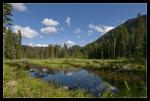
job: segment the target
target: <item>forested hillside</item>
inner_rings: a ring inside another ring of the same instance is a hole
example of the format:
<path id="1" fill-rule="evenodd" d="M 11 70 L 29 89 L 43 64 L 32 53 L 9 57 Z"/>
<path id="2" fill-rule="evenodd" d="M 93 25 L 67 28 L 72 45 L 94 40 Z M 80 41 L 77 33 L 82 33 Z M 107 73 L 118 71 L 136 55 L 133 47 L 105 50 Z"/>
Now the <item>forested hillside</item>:
<path id="1" fill-rule="evenodd" d="M 4 54 L 5 58 L 13 59 L 28 58 L 35 58 L 35 59 L 39 58 L 43 59 L 44 58 L 88 58 L 102 59 L 105 58 L 109 59 L 121 57 L 130 57 L 138 59 L 142 59 L 146 57 L 146 36 L 147 30 L 146 19 L 146 15 L 140 15 L 136 18 L 130 19 L 124 23 L 108 32 L 95 41 L 83 47 L 78 46 L 76 45 L 69 48 L 66 43 L 62 48 L 60 45 L 51 45 L 50 43 L 48 47 L 37 47 L 25 46 L 21 45 L 22 35 L 21 37 L 21 32 L 15 33 L 8 29 L 4 28 Z"/>
<path id="2" fill-rule="evenodd" d="M 138 16 L 137 18 L 131 19 L 130 19 L 124 23 L 112 30 L 111 30 L 98 39 L 92 43 L 89 44 L 82 48 L 84 49 L 81 50 L 86 50 L 87 53 L 85 54 L 88 54 L 88 58 L 109 58 L 124 57 L 128 57 L 130 56 L 134 58 L 142 58 L 146 57 L 146 33 L 147 28 L 146 21 L 146 15 L 142 15 L 144 16 Z"/>

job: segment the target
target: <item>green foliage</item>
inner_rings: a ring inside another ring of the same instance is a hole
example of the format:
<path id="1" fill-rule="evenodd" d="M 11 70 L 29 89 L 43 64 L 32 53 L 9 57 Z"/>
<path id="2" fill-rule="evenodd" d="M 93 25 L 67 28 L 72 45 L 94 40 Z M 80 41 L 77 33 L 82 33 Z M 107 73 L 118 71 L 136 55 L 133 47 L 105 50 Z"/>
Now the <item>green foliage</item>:
<path id="1" fill-rule="evenodd" d="M 130 90 L 126 89 L 128 88 L 123 88 L 120 93 L 112 95 L 115 97 L 142 97 L 140 98 L 146 97 L 147 93 L 146 95 L 147 89 L 146 84 L 145 83 L 141 83 L 143 82 L 141 81 L 137 82 L 134 82 L 129 85 L 130 86 Z"/>
<path id="2" fill-rule="evenodd" d="M 22 57 L 22 44 L 21 46 L 22 38 L 21 33 L 19 30 L 18 33 L 14 33 L 10 30 L 9 29 L 5 29 L 4 40 L 4 57 L 10 59 L 21 59 Z"/>
<path id="3" fill-rule="evenodd" d="M 62 48 L 60 45 L 51 45 L 50 43 L 48 47 L 39 47 L 23 46 L 21 42 L 22 40 L 21 31 L 18 31 L 18 33 L 14 33 L 10 30 L 4 27 L 4 57 L 7 59 L 15 59 L 28 58 L 27 65 L 39 66 L 43 66 L 52 69 L 72 69 L 75 67 L 81 68 L 82 67 L 88 69 L 98 70 L 102 71 L 105 70 L 105 72 L 100 74 L 101 76 L 105 75 L 108 71 L 106 70 L 114 70 L 117 68 L 109 68 L 109 66 L 120 68 L 124 66 L 128 66 L 129 61 L 131 66 L 132 68 L 132 72 L 138 74 L 140 77 L 140 84 L 146 78 L 142 75 L 146 73 L 146 66 L 145 62 L 146 58 L 146 36 L 147 32 L 146 25 L 146 16 L 140 16 L 137 18 L 128 20 L 127 22 L 114 29 L 110 31 L 100 38 L 94 42 L 87 45 L 83 47 L 78 46 L 74 46 L 69 48 L 66 43 Z M 60 87 L 54 86 L 52 83 L 50 86 L 42 82 L 38 79 L 33 79 L 25 73 L 24 68 L 25 68 L 19 60 L 14 60 L 14 63 L 18 62 L 17 63 L 20 68 L 11 67 L 7 65 L 4 66 L 4 96 L 7 97 L 88 97 L 92 95 L 87 95 L 81 90 L 74 92 L 66 91 Z M 125 89 L 118 95 L 112 94 L 110 90 L 108 85 L 106 84 L 107 88 L 106 92 L 103 93 L 103 97 L 124 96 L 140 96 L 144 96 L 146 95 L 145 90 L 146 92 L 145 81 L 142 85 L 138 84 L 136 80 L 135 86 L 125 83 L 126 87 L 129 88 L 129 86 L 131 90 Z M 6 7 L 6 11 L 4 11 L 3 22 L 7 26 L 9 21 L 4 22 L 4 15 L 8 19 L 11 12 L 11 8 L 9 5 L 5 5 Z M 121 78 L 120 74 L 121 75 L 128 73 L 130 71 L 127 69 L 121 74 L 121 72 L 117 78 Z M 128 79 L 129 75 L 124 75 L 130 82 L 132 79 Z M 60 59 L 54 59 L 56 58 L 62 58 Z M 79 57 L 81 59 L 75 59 Z M 94 60 L 88 60 L 92 58 Z M 114 58 L 116 60 L 110 60 Z M 112 79 L 114 77 L 109 77 Z M 23 61 L 25 60 L 20 60 Z"/>
<path id="4" fill-rule="evenodd" d="M 48 47 L 39 47 L 23 46 L 21 42 L 22 40 L 21 31 L 18 31 L 18 33 L 14 33 L 10 30 L 5 29 L 4 40 L 4 54 L 5 58 L 12 59 L 29 58 L 33 59 L 37 59 L 60 58 L 80 58 L 99 59 L 117 59 L 118 57 L 123 58 L 129 58 L 127 59 L 133 58 L 138 61 L 144 61 L 146 57 L 146 17 L 144 14 L 143 16 L 139 16 L 138 18 L 128 20 L 125 23 L 110 31 L 105 34 L 97 40 L 83 47 L 78 46 L 76 45 L 72 47 L 68 47 L 64 42 L 64 46 L 62 47 L 59 45 L 51 45 L 50 43 Z"/>
<path id="5" fill-rule="evenodd" d="M 61 90 L 60 93 L 58 89 L 59 87 L 52 85 L 54 84 L 47 86 L 49 87 L 44 88 L 45 84 L 39 84 L 41 81 L 39 79 L 35 80 L 30 78 L 31 77 L 26 77 L 27 74 L 24 70 L 31 66 L 38 68 L 44 67 L 53 70 L 60 70 L 69 71 L 77 69 L 83 68 L 87 69 L 97 75 L 102 76 L 103 80 L 108 79 L 109 81 L 113 81 L 115 80 L 114 76 L 106 77 L 105 76 L 111 72 L 115 71 L 117 69 L 110 68 L 110 70 L 109 71 L 109 66 L 111 67 L 115 67 L 122 68 L 123 66 L 127 66 L 128 61 L 126 59 L 122 59 L 121 61 L 121 57 L 119 60 L 103 59 L 104 60 L 94 59 L 32 59 L 22 60 L 24 59 L 18 60 L 6 60 L 3 62 L 11 65 L 4 65 L 4 85 L 11 80 L 15 81 L 21 79 L 22 79 L 19 85 L 20 85 L 18 89 L 20 89 L 18 93 L 16 95 L 12 95 L 12 97 L 16 96 L 23 97 L 29 96 L 30 97 L 38 97 L 36 96 L 43 97 L 67 97 L 65 96 L 72 97 L 81 97 L 90 96 L 85 93 L 81 89 L 78 93 L 78 91 L 69 92 L 69 96 L 67 91 Z M 119 93 L 115 94 L 110 91 L 110 85 L 106 83 L 107 84 L 103 83 L 106 85 L 107 90 L 102 95 L 102 97 L 141 97 L 146 95 L 146 79 L 145 75 L 146 71 L 144 64 L 141 64 L 134 62 L 130 64 L 132 68 L 132 75 L 130 76 L 128 70 L 124 70 L 117 73 L 117 79 L 123 81 L 120 86 L 123 87 Z M 54 90 L 55 94 L 51 92 L 47 91 L 45 93 L 40 91 L 40 87 L 42 89 L 50 89 L 53 88 L 52 90 Z M 6 89 L 6 96 L 9 92 L 8 96 L 10 97 L 10 89 Z M 62 92 L 66 92 L 67 95 L 62 94 Z M 41 93 L 40 95 L 36 93 L 37 91 Z M 117 86 L 121 83 L 117 82 Z M 130 87 L 130 90 L 126 89 Z M 56 93 L 57 93 L 59 94 L 57 96 Z M 124 82 L 126 79 L 126 83 Z M 9 88 L 11 87 L 7 87 L 5 88 Z M 115 83 L 110 83 L 113 84 Z"/>
<path id="6" fill-rule="evenodd" d="M 3 29 L 5 27 L 9 27 L 7 26 L 11 25 L 12 18 L 11 20 L 10 16 L 12 16 L 11 12 L 12 10 L 12 6 L 11 5 L 7 3 L 3 3 Z"/>
<path id="7" fill-rule="evenodd" d="M 146 58 L 146 29 L 147 31 L 146 22 L 146 15 L 142 15 L 144 16 L 139 16 L 138 18 L 130 19 L 123 24 L 108 32 L 98 39 L 92 43 L 89 44 L 82 48 L 82 50 L 86 51 L 87 54 L 88 52 L 88 58 L 95 58 L 100 59 L 107 58 L 115 58 L 116 60 L 116 57 L 126 57 L 131 58 L 131 57 L 138 60 L 142 60 L 142 59 Z"/>
<path id="8" fill-rule="evenodd" d="M 16 39 L 16 59 L 21 59 L 22 57 L 22 38 L 21 31 L 19 30 L 17 35 L 15 36 L 17 36 Z"/>
<path id="9" fill-rule="evenodd" d="M 11 32 L 11 30 L 7 30 L 6 33 L 8 34 L 5 34 L 4 39 L 4 56 L 9 59 L 15 59 L 16 57 L 15 43 L 14 39 L 13 41 L 14 37 L 14 33 Z"/>
<path id="10" fill-rule="evenodd" d="M 34 98 L 49 98 L 54 97 L 52 98 L 59 97 L 92 97 L 92 95 L 88 94 L 84 93 L 86 92 L 82 90 L 70 91 L 68 91 L 59 86 L 55 85 L 51 82 L 50 81 L 48 85 L 46 82 L 45 82 L 37 78 L 33 78 L 28 75 L 26 71 L 19 69 L 17 69 L 19 68 L 14 66 L 12 67 L 10 66 L 5 64 L 4 67 L 4 79 L 3 83 L 4 87 L 4 94 L 3 96 L 8 98 L 12 97 L 14 98 L 19 97 L 19 98 L 23 97 Z M 19 76 L 18 74 L 19 71 Z"/>
<path id="11" fill-rule="evenodd" d="M 106 90 L 103 94 L 102 92 L 102 97 L 112 97 L 113 95 L 112 91 L 111 93 L 110 85 L 106 82 L 104 82 L 105 88 L 106 86 Z"/>

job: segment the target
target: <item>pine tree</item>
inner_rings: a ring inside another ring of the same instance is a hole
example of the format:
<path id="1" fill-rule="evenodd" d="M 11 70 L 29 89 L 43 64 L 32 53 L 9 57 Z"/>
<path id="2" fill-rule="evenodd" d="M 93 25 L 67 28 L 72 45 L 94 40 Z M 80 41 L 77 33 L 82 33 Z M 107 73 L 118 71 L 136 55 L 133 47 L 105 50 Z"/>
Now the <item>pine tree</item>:
<path id="1" fill-rule="evenodd" d="M 4 3 L 3 6 L 3 29 L 5 27 L 9 27 L 10 24 L 11 26 L 12 19 L 9 17 L 13 15 L 11 13 L 12 11 L 12 6 L 10 4 L 6 3 Z"/>
<path id="2" fill-rule="evenodd" d="M 121 47 L 120 50 L 121 50 L 121 56 L 126 56 L 127 55 L 127 51 L 128 51 L 127 45 L 129 40 L 129 34 L 127 29 L 126 26 L 123 25 L 120 27 L 120 32 L 121 33 L 120 36 L 122 37 L 119 39 L 118 40 L 120 40 L 121 46 L 120 47 Z M 121 39 L 121 40 L 120 39 Z M 122 46 L 122 47 L 121 46 Z"/>
<path id="3" fill-rule="evenodd" d="M 44 55 L 46 56 L 44 56 L 46 59 L 49 58 L 49 51 L 48 47 L 45 47 L 45 54 Z"/>
<path id="4" fill-rule="evenodd" d="M 114 60 L 116 56 L 116 51 L 115 53 L 116 49 L 116 39 L 114 34 Z"/>
<path id="5" fill-rule="evenodd" d="M 33 58 L 32 49 L 32 47 L 31 46 L 27 46 L 25 50 L 25 56 L 28 58 Z"/>
<path id="6" fill-rule="evenodd" d="M 15 59 L 16 58 L 15 55 L 15 44 L 13 38 L 14 37 L 12 32 L 10 31 L 12 30 L 8 30 L 6 36 L 5 34 L 4 47 L 5 51 L 4 56 L 9 59 Z"/>
<path id="7" fill-rule="evenodd" d="M 21 46 L 22 42 L 21 44 L 22 40 L 22 37 L 20 29 L 16 35 L 16 58 L 18 59 L 22 58 L 22 44 Z"/>
<path id="8" fill-rule="evenodd" d="M 48 46 L 49 50 L 49 56 L 50 58 L 54 58 L 54 49 L 53 45 L 50 45 Z"/>

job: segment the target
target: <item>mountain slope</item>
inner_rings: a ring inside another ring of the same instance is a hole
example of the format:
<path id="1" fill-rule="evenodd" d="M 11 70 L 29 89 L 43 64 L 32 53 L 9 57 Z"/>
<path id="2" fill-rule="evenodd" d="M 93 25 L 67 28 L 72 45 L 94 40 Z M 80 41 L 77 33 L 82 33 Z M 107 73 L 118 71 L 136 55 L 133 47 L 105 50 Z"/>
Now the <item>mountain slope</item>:
<path id="1" fill-rule="evenodd" d="M 86 58 L 93 59 L 91 58 L 100 59 L 104 58 L 109 59 L 115 59 L 119 57 L 123 57 L 127 58 L 132 57 L 132 58 L 140 60 L 141 59 L 146 59 L 146 36 L 147 30 L 146 19 L 146 15 L 142 15 L 142 16 L 135 18 L 127 20 L 126 22 L 115 28 L 109 31 L 99 38 L 93 42 L 83 47 L 76 45 L 69 48 L 65 47 L 67 45 L 64 45 L 64 47 L 59 46 L 61 45 L 50 45 L 47 47 L 29 47 L 21 46 L 23 47 L 23 51 L 24 57 L 29 58 L 55 58 L 53 57 L 60 58 Z"/>
<path id="2" fill-rule="evenodd" d="M 86 50 L 86 55 L 88 52 L 88 58 L 112 58 L 119 57 L 136 56 L 140 56 L 137 58 L 144 57 L 145 57 L 146 41 L 146 32 L 147 28 L 146 21 L 146 15 L 142 15 L 142 16 L 135 18 L 127 20 L 126 22 L 115 28 L 109 31 L 105 34 L 99 38 L 95 41 L 89 44 L 88 44 L 82 48 L 82 50 Z"/>

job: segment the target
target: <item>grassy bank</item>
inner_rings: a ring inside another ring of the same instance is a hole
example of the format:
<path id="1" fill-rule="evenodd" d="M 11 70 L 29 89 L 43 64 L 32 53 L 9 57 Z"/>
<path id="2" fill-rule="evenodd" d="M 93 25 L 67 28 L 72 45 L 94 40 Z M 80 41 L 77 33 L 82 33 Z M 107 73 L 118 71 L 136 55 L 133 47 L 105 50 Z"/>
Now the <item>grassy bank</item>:
<path id="1" fill-rule="evenodd" d="M 4 97 L 93 97 L 92 95 L 88 94 L 86 94 L 83 90 L 73 91 L 67 91 L 63 89 L 63 88 L 53 84 L 53 83 L 48 84 L 36 78 L 33 78 L 28 75 L 29 74 L 25 72 L 25 69 L 27 69 L 30 67 L 34 67 L 38 68 L 47 67 L 48 69 L 59 70 L 61 69 L 66 70 L 71 70 L 74 68 L 83 68 L 91 70 L 91 72 L 95 72 L 93 73 L 100 76 L 105 80 L 108 81 L 112 84 L 113 84 L 115 80 L 119 86 L 123 86 L 120 93 L 116 95 L 115 94 L 111 94 L 109 90 L 104 93 L 102 97 L 142 97 L 146 96 L 146 89 L 147 91 L 146 82 L 146 64 L 139 63 L 135 62 L 131 62 L 129 63 L 126 59 L 114 60 L 110 60 L 86 59 L 42 59 L 44 60 L 38 59 L 30 59 L 26 60 L 25 59 L 21 60 L 5 60 L 4 63 L 5 63 L 4 68 Z M 116 79 L 114 74 L 106 78 L 102 76 L 104 76 L 112 72 L 117 69 L 121 68 L 123 67 L 127 67 L 126 69 L 121 71 L 117 72 L 117 81 Z M 129 75 L 130 69 L 129 71 L 129 67 L 130 65 L 132 71 L 132 75 Z M 9 85 L 9 83 L 13 83 L 14 87 L 10 87 L 13 85 Z M 7 64 L 11 64 L 11 66 L 9 65 Z"/>
<path id="2" fill-rule="evenodd" d="M 50 97 L 92 97 L 92 95 L 88 94 L 86 94 L 83 90 L 79 90 L 72 92 L 74 91 L 68 91 L 63 88 L 53 84 L 54 83 L 51 83 L 47 84 L 47 83 L 43 81 L 38 79 L 39 78 L 34 78 L 30 77 L 27 72 L 21 69 L 16 68 L 18 67 L 13 67 L 6 64 L 4 64 L 4 78 L 3 82 L 4 90 L 4 97 L 31 97 L 35 98 Z"/>
<path id="3" fill-rule="evenodd" d="M 119 68 L 126 67 L 126 71 L 130 70 L 129 69 L 128 67 L 132 67 L 131 69 L 134 71 L 139 71 L 141 72 L 146 70 L 146 64 L 144 64 L 136 62 L 132 61 L 134 62 L 129 62 L 128 60 L 124 59 L 115 60 L 109 59 L 102 59 L 104 60 L 96 59 L 41 59 L 43 60 L 39 59 L 23 59 L 19 60 L 6 60 L 5 62 L 11 63 L 15 62 L 13 63 L 19 62 L 17 63 L 24 62 L 24 65 L 30 64 L 31 65 L 39 67 L 38 66 L 46 67 L 52 69 L 69 69 L 74 67 L 78 68 L 82 68 L 80 67 L 87 69 L 98 69 L 98 70 L 102 68 L 104 69 L 108 69 L 108 67 L 112 66 L 111 67 L 110 69 L 109 67 L 109 69 L 114 70 Z"/>

